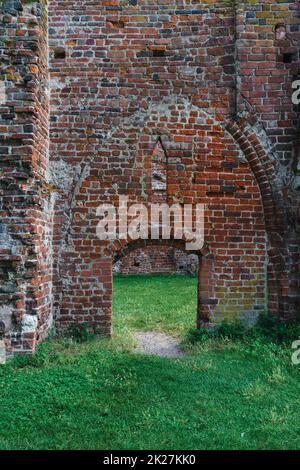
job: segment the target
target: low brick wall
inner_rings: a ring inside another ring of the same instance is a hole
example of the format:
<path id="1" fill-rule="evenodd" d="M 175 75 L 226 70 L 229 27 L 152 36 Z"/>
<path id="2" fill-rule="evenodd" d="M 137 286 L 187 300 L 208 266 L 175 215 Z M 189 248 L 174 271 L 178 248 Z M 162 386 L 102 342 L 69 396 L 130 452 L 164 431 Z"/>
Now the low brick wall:
<path id="1" fill-rule="evenodd" d="M 173 247 L 152 246 L 150 247 L 138 248 L 129 252 L 128 254 L 119 257 L 115 260 L 113 269 L 115 273 L 126 274 L 145 274 L 168 273 L 196 273 L 200 264 L 196 255 L 186 253 Z"/>
<path id="2" fill-rule="evenodd" d="M 229 319 L 255 319 L 264 309 L 282 319 L 296 318 L 300 307 L 299 262 L 300 257 L 299 110 L 292 102 L 293 81 L 299 79 L 299 56 L 300 44 L 299 1 L 234 1 L 98 0 L 1 0 L 0 8 L 0 341 L 4 342 L 7 355 L 32 352 L 53 325 L 61 331 L 75 322 L 84 322 L 104 334 L 111 334 L 113 260 L 134 242 L 130 237 L 111 243 L 100 240 L 97 233 L 99 205 L 117 201 L 119 195 L 127 196 L 129 204 L 205 205 L 205 245 L 194 254 L 199 257 L 198 327 L 205 327 Z M 143 250 L 123 261 L 125 273 L 172 269 L 170 244 L 168 249 L 155 255 Z M 172 247 L 184 250 L 185 238 Z M 174 270 L 181 263 L 175 258 Z"/>

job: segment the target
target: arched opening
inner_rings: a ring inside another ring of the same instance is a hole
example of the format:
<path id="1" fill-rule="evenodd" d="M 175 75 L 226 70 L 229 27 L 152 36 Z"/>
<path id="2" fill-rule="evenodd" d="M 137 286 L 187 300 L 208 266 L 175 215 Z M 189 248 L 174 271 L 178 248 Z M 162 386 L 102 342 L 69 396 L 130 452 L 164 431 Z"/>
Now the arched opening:
<path id="1" fill-rule="evenodd" d="M 183 244 L 178 246 L 162 240 L 159 242 L 141 241 L 130 244 L 114 255 L 113 264 L 113 329 L 118 332 L 123 330 L 164 332 L 182 336 L 190 329 L 197 327 L 199 268 L 199 254 L 186 251 Z"/>

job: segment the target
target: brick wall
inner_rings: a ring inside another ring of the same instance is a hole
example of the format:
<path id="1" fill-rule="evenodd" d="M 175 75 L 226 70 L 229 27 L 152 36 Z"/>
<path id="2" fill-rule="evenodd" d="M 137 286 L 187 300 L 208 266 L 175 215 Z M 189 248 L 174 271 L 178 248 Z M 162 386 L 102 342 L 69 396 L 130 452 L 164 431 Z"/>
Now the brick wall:
<path id="1" fill-rule="evenodd" d="M 48 109 L 47 28 L 46 1 L 22 2 L 15 0 L 5 0 L 0 3 L 0 54 L 1 68 L 0 77 L 3 93 L 1 103 L 0 126 L 0 215 L 0 340 L 5 343 L 8 356 L 17 351 L 24 352 L 33 351 L 37 341 L 45 337 L 52 321 L 52 298 L 51 251 L 52 239 L 51 226 L 52 216 L 51 209 L 53 204 L 46 176 L 49 159 Z"/>
<path id="2" fill-rule="evenodd" d="M 300 228 L 299 223 L 299 170 L 299 107 L 291 104 L 292 86 L 293 81 L 299 78 L 300 14 L 300 1 L 273 2 L 268 0 L 256 2 L 239 2 L 236 15 L 237 35 L 237 70 L 238 80 L 237 107 L 238 117 L 233 134 L 249 154 L 250 164 L 261 187 L 268 238 L 269 252 L 269 275 L 270 311 L 276 312 L 283 316 L 292 316 L 300 312 L 299 301 L 300 284 L 299 267 Z M 251 156 L 251 152 L 256 152 L 258 158 Z"/>
<path id="3" fill-rule="evenodd" d="M 146 244 L 142 247 L 134 248 L 134 244 L 117 255 L 114 259 L 113 272 L 121 274 L 155 274 L 162 273 L 195 274 L 199 267 L 199 261 L 197 255 L 191 255 L 186 252 L 177 249 L 171 246 L 157 245 L 156 244 L 150 245 Z"/>
<path id="4" fill-rule="evenodd" d="M 97 207 L 102 203 L 117 201 L 120 194 L 128 196 L 129 203 L 205 203 L 205 246 L 195 254 L 200 257 L 198 326 L 216 323 L 225 318 L 244 318 L 252 322 L 264 308 L 282 318 L 294 317 L 299 311 L 299 110 L 291 101 L 293 80 L 299 79 L 299 1 L 274 2 L 267 0 L 240 2 L 224 1 L 108 0 L 99 1 L 49 0 L 49 55 L 51 79 L 50 135 L 48 139 L 47 52 L 47 15 L 45 1 L 6 0 L 1 3 L 1 76 L 6 83 L 7 97 L 1 108 L 1 244 L 0 291 L 2 323 L 7 323 L 7 348 L 32 349 L 36 338 L 45 336 L 54 313 L 57 329 L 63 329 L 73 322 L 89 322 L 92 328 L 108 334 L 111 328 L 112 266 L 114 257 L 132 244 L 131 239 L 109 244 L 97 238 Z M 183 240 L 169 244 L 184 251 Z M 30 343 L 22 345 L 26 328 L 29 332 Z"/>
<path id="5" fill-rule="evenodd" d="M 108 247 L 96 237 L 96 209 L 101 202 L 116 201 L 119 194 L 127 194 L 130 202 L 207 203 L 206 224 L 206 248 L 202 255 L 202 286 L 199 302 L 199 324 L 221 320 L 226 317 L 254 317 L 266 307 L 266 235 L 260 187 L 246 158 L 239 145 L 225 127 L 235 110 L 236 100 L 235 80 L 236 18 L 234 9 L 225 2 L 203 2 L 187 6 L 187 2 L 115 1 L 91 1 L 79 6 L 77 1 L 50 2 L 50 55 L 52 92 L 51 113 L 51 155 L 54 177 L 59 185 L 61 195 L 56 207 L 55 238 L 57 266 L 55 307 L 58 327 L 64 328 L 73 321 L 87 321 L 103 331 L 110 331 L 112 254 L 124 247 Z M 165 169 L 167 184 L 163 193 L 153 182 L 153 161 L 162 148 L 166 156 L 161 162 Z M 68 177 L 62 179 L 61 171 Z"/>

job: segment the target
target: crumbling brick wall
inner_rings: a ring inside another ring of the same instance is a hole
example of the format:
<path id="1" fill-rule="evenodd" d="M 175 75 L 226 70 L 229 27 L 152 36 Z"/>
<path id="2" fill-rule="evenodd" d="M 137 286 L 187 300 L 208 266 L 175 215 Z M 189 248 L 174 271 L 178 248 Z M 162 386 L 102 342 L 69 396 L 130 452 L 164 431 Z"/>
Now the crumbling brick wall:
<path id="1" fill-rule="evenodd" d="M 299 2 L 248 1 L 138 0 L 106 0 L 100 1 L 49 0 L 49 54 L 51 81 L 50 139 L 47 135 L 47 49 L 45 1 L 2 1 L 1 29 L 12 39 L 1 42 L 1 72 L 8 84 L 8 99 L 1 114 L 1 237 L 2 243 L 0 276 L 2 284 L 1 304 L 12 319 L 11 331 L 22 337 L 22 321 L 39 319 L 33 337 L 45 334 L 54 313 L 57 329 L 63 329 L 73 322 L 89 322 L 92 328 L 108 334 L 111 330 L 112 266 L 114 257 L 128 245 L 131 240 L 107 244 L 97 238 L 97 207 L 102 203 L 117 202 L 119 194 L 128 196 L 129 203 L 149 204 L 153 202 L 205 204 L 205 247 L 196 253 L 200 260 L 199 279 L 198 326 L 213 324 L 225 318 L 242 318 L 252 321 L 265 309 L 281 318 L 295 317 L 299 311 L 299 110 L 292 102 L 292 82 L 299 78 Z M 52 203 L 55 207 L 52 237 Z M 51 288 L 53 261 L 53 295 Z M 177 249 L 185 248 L 182 240 Z"/>

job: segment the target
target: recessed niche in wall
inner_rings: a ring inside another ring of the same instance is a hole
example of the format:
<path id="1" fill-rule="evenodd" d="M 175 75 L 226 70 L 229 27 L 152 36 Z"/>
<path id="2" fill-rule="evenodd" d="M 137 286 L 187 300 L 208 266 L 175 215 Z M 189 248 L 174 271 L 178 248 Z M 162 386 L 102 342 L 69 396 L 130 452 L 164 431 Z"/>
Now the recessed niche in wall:
<path id="1" fill-rule="evenodd" d="M 283 56 L 283 63 L 292 63 L 294 59 L 294 54 L 292 53 L 284 53 Z"/>
<path id="2" fill-rule="evenodd" d="M 158 139 L 153 152 L 152 159 L 152 191 L 167 191 L 167 157 L 165 151 L 163 147 L 160 139 Z"/>
<path id="3" fill-rule="evenodd" d="M 58 59 L 62 60 L 66 58 L 66 52 L 64 48 L 58 48 L 54 49 L 54 59 Z"/>

